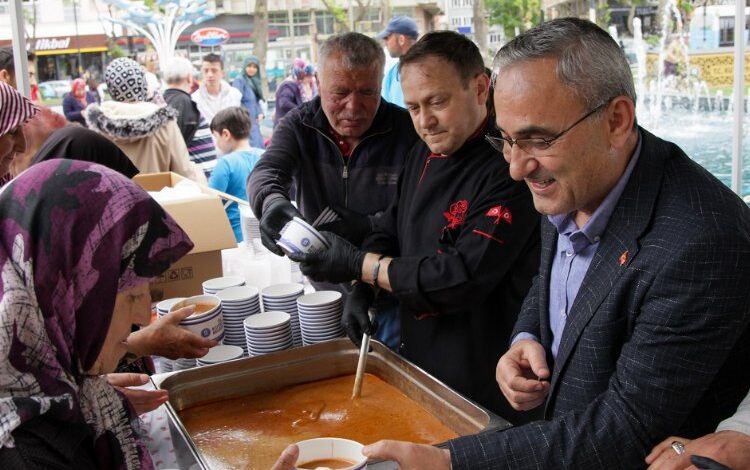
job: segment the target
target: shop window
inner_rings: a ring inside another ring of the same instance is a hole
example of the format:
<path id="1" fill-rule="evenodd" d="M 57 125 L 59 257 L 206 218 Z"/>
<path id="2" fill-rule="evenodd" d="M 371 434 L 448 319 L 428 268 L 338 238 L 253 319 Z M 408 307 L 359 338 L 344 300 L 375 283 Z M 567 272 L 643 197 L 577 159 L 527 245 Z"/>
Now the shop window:
<path id="1" fill-rule="evenodd" d="M 317 33 L 323 35 L 327 35 L 334 34 L 335 30 L 334 28 L 335 20 L 333 16 L 330 12 L 326 12 L 316 11 L 316 21 Z"/>
<path id="2" fill-rule="evenodd" d="M 309 11 L 295 11 L 293 14 L 294 28 L 294 32 L 295 36 L 310 36 L 310 26 L 311 20 Z"/>
<path id="3" fill-rule="evenodd" d="M 719 47 L 730 47 L 734 46 L 734 35 L 735 27 L 734 29 L 735 20 L 734 16 L 730 16 L 726 17 L 720 17 L 719 24 Z M 746 30 L 750 28 L 750 15 L 746 19 Z"/>
<path id="4" fill-rule="evenodd" d="M 734 45 L 734 17 L 720 17 L 719 32 L 720 36 L 719 41 L 719 46 L 723 48 L 725 46 L 730 47 Z"/>
<path id="5" fill-rule="evenodd" d="M 289 37 L 289 22 L 288 13 L 285 11 L 278 11 L 276 12 L 269 12 L 268 15 L 269 29 L 272 30 L 278 31 L 278 37 Z"/>

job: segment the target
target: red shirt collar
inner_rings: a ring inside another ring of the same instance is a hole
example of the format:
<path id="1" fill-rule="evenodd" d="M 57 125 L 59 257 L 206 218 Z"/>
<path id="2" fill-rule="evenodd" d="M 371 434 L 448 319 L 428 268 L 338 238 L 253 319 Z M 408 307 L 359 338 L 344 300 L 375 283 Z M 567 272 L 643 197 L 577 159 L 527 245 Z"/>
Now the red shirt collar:
<path id="1" fill-rule="evenodd" d="M 333 138 L 334 142 L 337 146 L 343 155 L 343 156 L 348 158 L 351 155 L 352 149 L 342 136 L 337 133 L 330 125 L 329 128 L 329 133 Z"/>

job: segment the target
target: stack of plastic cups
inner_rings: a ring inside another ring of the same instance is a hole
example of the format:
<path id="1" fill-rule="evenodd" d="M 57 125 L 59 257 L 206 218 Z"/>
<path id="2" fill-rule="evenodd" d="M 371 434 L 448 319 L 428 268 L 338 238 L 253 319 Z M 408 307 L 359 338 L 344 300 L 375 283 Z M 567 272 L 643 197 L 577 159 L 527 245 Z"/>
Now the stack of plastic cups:
<path id="1" fill-rule="evenodd" d="M 252 315 L 259 314 L 261 310 L 259 296 L 259 291 L 256 287 L 250 286 L 236 286 L 221 291 L 216 295 L 222 300 L 222 306 L 225 336 L 223 342 L 226 345 L 239 346 L 243 351 L 244 355 L 247 355 L 247 346 L 243 321 L 248 317 Z"/>
<path id="2" fill-rule="evenodd" d="M 203 366 L 216 364 L 241 358 L 244 353 L 241 347 L 229 345 L 219 345 L 210 349 L 206 355 L 196 360 L 197 366 Z"/>
<path id="3" fill-rule="evenodd" d="M 301 328 L 303 342 L 305 346 L 335 339 L 343 336 L 343 330 L 341 325 L 342 303 L 342 293 L 335 291 L 319 291 L 297 298 L 299 320 Z"/>
<path id="4" fill-rule="evenodd" d="M 248 352 L 250 356 L 257 356 L 271 353 L 291 348 L 293 345 L 291 323 L 289 314 L 284 312 L 268 311 L 259 314 L 250 316 L 244 320 L 243 325 L 245 330 Z"/>
<path id="5" fill-rule="evenodd" d="M 245 285 L 245 278 L 238 276 L 227 276 L 223 277 L 215 278 L 207 280 L 202 283 L 203 293 L 207 295 L 216 295 L 220 291 L 232 287 Z"/>
<path id="6" fill-rule="evenodd" d="M 262 244 L 261 239 L 260 225 L 259 221 L 255 216 L 253 212 L 249 207 L 241 206 L 240 209 L 240 215 L 241 229 L 245 245 L 250 248 L 256 254 L 266 251 Z"/>
<path id="7" fill-rule="evenodd" d="M 299 323 L 297 305 L 297 298 L 304 294 L 304 285 L 297 283 L 288 283 L 284 284 L 277 284 L 264 288 L 261 293 L 264 311 L 279 311 L 288 313 L 291 318 L 291 325 L 293 340 L 294 347 L 302 346 L 302 337 Z"/>

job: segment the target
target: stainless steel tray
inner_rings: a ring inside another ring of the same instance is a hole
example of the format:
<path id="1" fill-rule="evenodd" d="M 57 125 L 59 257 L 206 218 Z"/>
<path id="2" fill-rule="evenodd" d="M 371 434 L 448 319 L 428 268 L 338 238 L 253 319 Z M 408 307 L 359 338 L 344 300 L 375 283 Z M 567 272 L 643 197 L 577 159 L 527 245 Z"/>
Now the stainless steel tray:
<path id="1" fill-rule="evenodd" d="M 293 385 L 356 373 L 358 351 L 347 338 L 305 347 L 292 349 L 269 355 L 244 359 L 172 373 L 152 376 L 152 380 L 157 388 L 168 390 L 170 398 L 166 406 L 173 428 L 185 442 L 196 461 L 204 469 L 209 469 L 201 453 L 180 421 L 178 411 L 205 403 L 234 398 Z M 508 422 L 462 396 L 416 366 L 394 353 L 381 343 L 373 341 L 367 364 L 367 372 L 376 375 L 422 405 L 426 410 L 459 435 L 505 429 L 511 426 Z"/>

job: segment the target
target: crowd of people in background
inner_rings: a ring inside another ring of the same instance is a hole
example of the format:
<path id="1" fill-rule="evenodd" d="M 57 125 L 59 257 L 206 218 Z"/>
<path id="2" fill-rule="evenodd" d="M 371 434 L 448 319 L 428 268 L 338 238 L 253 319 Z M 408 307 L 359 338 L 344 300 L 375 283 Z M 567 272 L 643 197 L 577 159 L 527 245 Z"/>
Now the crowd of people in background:
<path id="1" fill-rule="evenodd" d="M 344 291 L 342 326 L 355 344 L 369 333 L 440 380 L 515 424 L 507 430 L 458 437 L 440 447 L 384 440 L 363 449 L 368 458 L 393 460 L 406 469 L 683 468 L 750 469 L 750 295 L 750 208 L 678 147 L 637 125 L 632 71 L 619 45 L 599 26 L 578 18 L 556 18 L 519 35 L 498 51 L 490 74 L 475 43 L 453 31 L 419 34 L 414 19 L 396 16 L 375 40 L 358 32 L 331 36 L 320 48 L 320 70 L 302 58 L 293 60 L 288 77 L 276 88 L 272 136 L 265 140 L 260 128 L 268 113 L 260 60 L 252 55 L 242 62 L 242 72 L 229 83 L 221 55 L 205 54 L 198 68 L 182 57 L 160 66 L 152 55 L 142 64 L 126 57 L 111 61 L 104 72 L 106 95 L 89 75 L 75 79 L 63 101 L 63 116 L 22 96 L 16 88 L 13 53 L 0 48 L 0 260 L 3 290 L 0 299 L 0 410 L 0 468 L 153 468 L 153 461 L 139 438 L 136 414 L 155 409 L 168 399 L 164 390 L 136 394 L 129 388 L 145 379 L 120 372 L 149 370 L 144 356 L 201 357 L 215 344 L 177 326 L 195 310 L 186 307 L 150 323 L 149 281 L 193 248 L 186 234 L 131 178 L 140 173 L 171 171 L 249 202 L 259 221 L 263 245 L 282 256 L 276 243 L 281 229 L 293 216 L 313 220 L 330 207 L 341 219 L 318 227 L 330 246 L 325 252 L 289 255 L 316 286 Z M 295 469 L 296 446 L 286 448 L 273 470 Z M 238 242 L 242 237 L 236 203 L 226 210 Z M 386 70 L 384 49 L 399 62 Z"/>
<path id="2" fill-rule="evenodd" d="M 183 57 L 175 56 L 160 67 L 157 55 L 150 53 L 143 56 L 139 62 L 128 58 L 113 59 L 103 73 L 104 87 L 100 85 L 88 70 L 72 81 L 69 91 L 63 95 L 60 114 L 49 103 L 45 105 L 31 71 L 30 76 L 32 88 L 31 102 L 39 106 L 39 112 L 26 123 L 26 151 L 12 162 L 7 173 L 1 175 L 4 182 L 19 174 L 31 164 L 41 146 L 56 130 L 70 126 L 88 128 L 115 144 L 131 161 L 137 171 L 142 173 L 172 171 L 201 184 L 209 184 L 236 197 L 248 198 L 243 184 L 237 184 L 239 171 L 245 180 L 270 141 L 272 126 L 263 128 L 269 109 L 263 86 L 263 76 L 260 59 L 251 55 L 243 60 L 241 72 L 231 82 L 227 81 L 224 60 L 220 55 L 210 53 L 203 56 L 198 67 Z M 317 96 L 316 72 L 312 64 L 302 59 L 296 59 L 290 64 L 289 75 L 275 91 L 275 110 L 272 118 L 273 126 L 290 110 Z M 12 48 L 0 48 L 0 80 L 16 87 Z M 238 210 L 234 203 L 226 210 L 240 240 Z M 237 140 L 237 132 L 243 133 L 247 127 L 246 146 Z M 222 176 L 210 178 L 217 165 Z M 214 123 L 216 116 L 231 110 L 229 114 Z M 33 63 L 34 55 L 28 55 L 29 63 Z M 228 139 L 227 133 L 234 139 L 230 146 Z M 228 158 L 222 165 L 218 164 L 223 157 Z"/>

